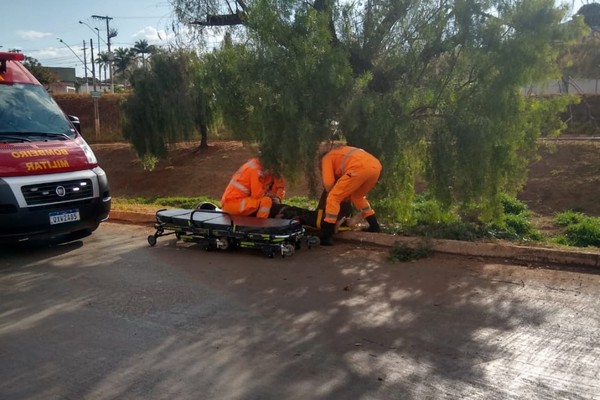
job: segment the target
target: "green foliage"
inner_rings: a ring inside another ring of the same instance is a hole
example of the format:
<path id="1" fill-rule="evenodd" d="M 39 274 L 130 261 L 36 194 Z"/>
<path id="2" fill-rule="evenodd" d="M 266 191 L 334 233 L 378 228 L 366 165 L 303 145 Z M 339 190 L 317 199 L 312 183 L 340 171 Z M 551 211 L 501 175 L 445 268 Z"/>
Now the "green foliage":
<path id="1" fill-rule="evenodd" d="M 205 59 L 215 97 L 224 122 L 239 139 L 258 141 L 265 165 L 281 170 L 292 181 L 302 173 L 313 177 L 316 149 L 330 134 L 330 121 L 339 121 L 340 131 L 348 144 L 361 147 L 380 158 L 384 167 L 380 183 L 372 195 L 387 202 L 386 213 L 406 219 L 413 198 L 415 176 L 423 176 L 441 209 L 451 209 L 465 220 L 504 224 L 500 193 L 515 194 L 523 184 L 529 160 L 535 156 L 537 138 L 543 135 L 555 135 L 565 127 L 559 114 L 574 99 L 569 97 L 524 97 L 521 90 L 524 85 L 562 76 L 557 59 L 559 50 L 580 38 L 585 32 L 581 17 L 563 24 L 566 7 L 556 7 L 554 0 L 464 1 L 444 2 L 383 0 L 363 2 L 322 1 L 313 3 L 296 0 L 251 0 L 244 4 L 242 19 L 247 29 L 235 44 L 232 39 Z M 202 19 L 218 10 L 218 2 L 197 3 L 190 0 L 175 0 L 181 20 Z"/>
<path id="2" fill-rule="evenodd" d="M 388 260 L 395 262 L 404 262 L 413 261 L 424 258 L 429 257 L 433 252 L 432 248 L 430 243 L 426 241 L 422 241 L 412 246 L 410 244 L 399 242 L 401 243 L 395 243 L 389 251 Z"/>
<path id="3" fill-rule="evenodd" d="M 157 162 L 159 161 L 157 157 L 152 154 L 147 153 L 142 156 L 140 160 L 143 168 L 145 170 L 153 171 L 156 166 Z"/>
<path id="4" fill-rule="evenodd" d="M 141 160 L 150 160 L 154 157 L 162 158 L 167 155 L 167 144 L 192 139 L 196 134 L 198 108 L 195 101 L 196 95 L 192 93 L 194 81 L 193 77 L 194 71 L 197 66 L 197 60 L 192 53 L 180 51 L 181 52 L 155 54 L 150 63 L 150 68 L 137 69 L 132 76 L 133 93 L 127 99 L 123 106 L 125 120 L 123 126 L 124 137 L 132 144 Z"/>
<path id="5" fill-rule="evenodd" d="M 600 217 L 591 217 L 577 212 L 567 211 L 568 212 L 558 213 L 555 217 L 555 222 L 557 225 L 564 226 L 565 230 L 563 234 L 559 236 L 556 240 L 559 243 L 571 246 L 584 247 L 593 246 L 600 247 Z"/>
<path id="6" fill-rule="evenodd" d="M 582 213 L 571 210 L 555 214 L 554 219 L 555 223 L 560 226 L 567 226 L 580 223 L 587 217 Z"/>
<path id="7" fill-rule="evenodd" d="M 147 198 L 143 197 L 125 198 L 119 198 L 118 202 L 126 204 L 154 205 L 158 207 L 170 207 L 191 209 L 195 208 L 198 203 L 209 202 L 220 206 L 220 200 L 211 198 L 206 196 L 199 196 L 197 197 L 153 197 Z M 285 204 L 314 210 L 317 206 L 317 202 L 304 196 L 296 196 L 285 199 Z"/>
<path id="8" fill-rule="evenodd" d="M 247 44 L 225 44 L 222 49 L 206 56 L 207 70 L 214 83 L 216 104 L 223 114 L 223 121 L 238 139 L 256 141 L 259 145 L 263 163 L 284 173 L 287 179 L 293 182 L 302 174 L 314 179 L 315 157 L 319 143 L 330 136 L 329 123 L 335 116 L 351 82 L 351 71 L 343 49 L 333 47 L 326 15 L 297 2 L 293 12 L 289 9 L 292 3 L 267 0 L 256 0 L 248 13 L 249 36 Z"/>
<path id="9" fill-rule="evenodd" d="M 496 238 L 521 241 L 526 240 L 538 241 L 542 239 L 541 233 L 534 228 L 530 220 L 530 213 L 525 204 L 513 197 L 504 194 L 500 196 L 501 209 L 497 220 L 492 222 L 472 221 L 465 220 L 455 211 L 449 208 L 445 208 L 441 202 L 426 194 L 417 196 L 412 208 L 409 218 L 402 221 L 402 228 L 394 231 L 398 233 L 444 239 L 470 241 L 486 238 Z M 379 202 L 376 206 L 379 215 Z"/>
<path id="10" fill-rule="evenodd" d="M 218 205 L 219 201 L 205 196 L 199 196 L 197 197 L 159 197 L 147 198 L 143 197 L 125 198 L 119 198 L 117 203 L 135 205 L 152 205 L 158 208 L 164 207 L 168 207 L 188 209 L 194 209 L 198 203 L 209 202 Z"/>
<path id="11" fill-rule="evenodd" d="M 318 203 L 316 200 L 303 196 L 296 196 L 287 198 L 283 201 L 286 205 L 291 206 L 299 207 L 307 209 L 314 210 L 317 208 Z"/>

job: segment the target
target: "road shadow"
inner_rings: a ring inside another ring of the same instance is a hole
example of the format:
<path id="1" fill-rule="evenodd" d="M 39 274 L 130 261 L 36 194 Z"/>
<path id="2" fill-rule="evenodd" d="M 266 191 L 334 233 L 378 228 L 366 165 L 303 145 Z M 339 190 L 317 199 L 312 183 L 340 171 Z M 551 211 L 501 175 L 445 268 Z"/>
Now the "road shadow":
<path id="1" fill-rule="evenodd" d="M 293 257 L 269 259 L 252 250 L 206 252 L 168 239 L 151 248 L 145 242 L 146 232 L 124 235 L 96 236 L 85 241 L 99 253 L 75 249 L 64 253 L 48 250 L 48 261 L 28 266 L 26 274 L 5 273 L 0 276 L 3 292 L 0 308 L 0 342 L 14 344 L 11 348 L 2 345 L 4 383 L 0 384 L 0 392 L 18 398 L 45 398 L 317 399 L 532 398 L 553 398 L 574 388 L 566 386 L 559 392 L 553 383 L 540 384 L 527 368 L 540 368 L 543 343 L 527 348 L 537 340 L 531 333 L 542 327 L 547 330 L 556 310 L 532 299 L 525 289 L 536 283 L 531 269 L 471 259 L 437 256 L 410 263 L 392 263 L 380 249 L 351 245 L 299 250 Z M 17 349 L 33 345 L 35 356 L 24 361 Z M 18 386 L 33 375 L 27 364 L 36 364 L 36 385 Z M 77 328 L 77 335 L 44 335 L 44 332 L 71 332 Z M 24 293 L 34 294 L 32 303 L 22 301 Z M 6 364 L 19 362 L 25 366 L 9 369 Z M 65 355 L 60 362 L 54 359 L 57 353 Z M 520 275 L 524 270 L 531 272 L 526 279 Z"/>

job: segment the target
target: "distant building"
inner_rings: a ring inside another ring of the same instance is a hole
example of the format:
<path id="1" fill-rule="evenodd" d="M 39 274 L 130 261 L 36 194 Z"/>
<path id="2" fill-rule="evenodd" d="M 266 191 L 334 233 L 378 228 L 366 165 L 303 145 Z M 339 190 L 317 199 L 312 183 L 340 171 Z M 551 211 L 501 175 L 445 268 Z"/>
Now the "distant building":
<path id="1" fill-rule="evenodd" d="M 529 95 L 567 94 L 565 93 L 576 94 L 600 94 L 600 80 L 596 79 L 574 78 L 569 77 L 568 80 L 555 79 L 540 83 L 528 85 L 523 88 L 523 93 Z"/>
<path id="2" fill-rule="evenodd" d="M 44 67 L 47 69 L 53 74 L 57 77 L 57 81 L 48 85 L 48 91 L 52 93 L 73 93 L 77 92 L 77 84 L 76 86 L 77 79 L 75 71 L 75 68 L 53 67 Z"/>

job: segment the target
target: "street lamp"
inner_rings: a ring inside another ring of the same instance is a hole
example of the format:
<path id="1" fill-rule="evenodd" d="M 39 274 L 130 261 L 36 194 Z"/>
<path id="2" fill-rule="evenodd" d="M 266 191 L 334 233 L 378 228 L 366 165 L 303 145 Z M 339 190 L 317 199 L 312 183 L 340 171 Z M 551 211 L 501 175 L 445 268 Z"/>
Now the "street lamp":
<path id="1" fill-rule="evenodd" d="M 98 40 L 97 43 L 97 55 L 99 58 L 100 54 L 100 32 L 98 28 L 96 27 L 92 28 L 91 26 L 84 22 L 80 20 L 79 23 L 84 25 L 88 27 L 92 32 L 96 31 Z M 99 67 L 99 79 L 101 82 L 101 72 Z M 106 74 L 106 68 L 105 70 L 105 76 Z M 93 53 L 93 48 L 92 51 Z M 106 80 L 106 75 L 105 78 Z"/>
<path id="2" fill-rule="evenodd" d="M 68 44 L 64 42 L 61 38 L 57 38 L 57 40 L 66 46 L 84 66 L 85 70 L 91 72 L 92 72 L 87 66 L 86 62 L 81 59 Z"/>
<path id="3" fill-rule="evenodd" d="M 98 54 L 100 51 L 100 29 L 96 28 L 93 28 L 84 22 L 83 21 L 79 21 L 79 23 L 88 27 L 93 32 L 95 31 L 98 36 Z M 106 43 L 103 38 L 103 41 L 105 45 Z"/>

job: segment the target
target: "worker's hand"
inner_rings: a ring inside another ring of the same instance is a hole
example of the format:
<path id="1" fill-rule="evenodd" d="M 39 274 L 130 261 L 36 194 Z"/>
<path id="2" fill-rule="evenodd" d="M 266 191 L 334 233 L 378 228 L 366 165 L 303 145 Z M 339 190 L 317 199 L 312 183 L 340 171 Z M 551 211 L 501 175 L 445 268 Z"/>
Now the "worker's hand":
<path id="1" fill-rule="evenodd" d="M 269 192 L 266 195 L 266 196 L 271 198 L 274 205 L 275 204 L 281 204 L 281 199 L 274 194 L 275 193 Z"/>

